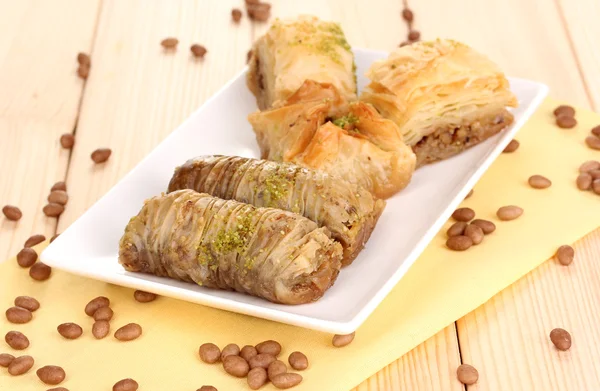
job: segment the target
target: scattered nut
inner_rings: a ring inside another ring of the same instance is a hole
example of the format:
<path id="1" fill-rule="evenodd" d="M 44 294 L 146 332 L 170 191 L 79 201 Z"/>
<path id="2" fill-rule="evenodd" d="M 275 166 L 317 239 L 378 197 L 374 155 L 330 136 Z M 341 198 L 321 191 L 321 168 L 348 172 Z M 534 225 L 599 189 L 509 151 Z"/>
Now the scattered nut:
<path id="1" fill-rule="evenodd" d="M 410 30 L 408 34 L 408 40 L 414 42 L 419 40 L 420 38 L 420 32 L 416 30 Z"/>
<path id="2" fill-rule="evenodd" d="M 545 189 L 551 186 L 552 182 L 547 178 L 543 176 L 539 175 L 532 175 L 528 180 L 529 185 L 533 188 L 538 189 Z"/>
<path id="3" fill-rule="evenodd" d="M 62 323 L 64 324 L 60 324 L 57 328 L 58 333 L 62 336 L 67 339 L 71 339 L 71 340 L 79 338 L 82 334 L 83 332 L 82 328 L 78 325 L 74 323 Z"/>
<path id="4" fill-rule="evenodd" d="M 478 226 L 473 224 L 469 224 L 466 228 L 463 235 L 469 237 L 474 245 L 478 245 L 479 244 L 483 241 L 484 237 L 484 233 L 482 229 Z"/>
<path id="5" fill-rule="evenodd" d="M 65 191 L 61 190 L 55 190 L 50 193 L 48 197 L 48 202 L 51 203 L 56 203 L 62 205 L 66 205 L 68 201 L 68 195 Z"/>
<path id="6" fill-rule="evenodd" d="M 114 385 L 112 390 L 115 391 L 137 391 L 139 386 L 137 382 L 135 380 L 128 378 L 129 379 L 125 379 L 121 380 Z"/>
<path id="7" fill-rule="evenodd" d="M 258 2 L 254 3 L 246 3 L 247 10 L 249 18 L 255 21 L 264 22 L 268 20 L 270 16 L 271 5 L 267 3 Z"/>
<path id="8" fill-rule="evenodd" d="M 12 348 L 16 350 L 23 350 L 29 347 L 30 343 L 27 337 L 22 333 L 18 331 L 9 331 L 5 336 L 5 340 L 8 345 Z"/>
<path id="9" fill-rule="evenodd" d="M 585 173 L 591 171 L 600 169 L 600 161 L 591 160 L 583 163 L 579 168 L 579 172 L 581 173 Z"/>
<path id="10" fill-rule="evenodd" d="M 248 361 L 253 357 L 257 355 L 258 353 L 255 347 L 251 345 L 247 345 L 243 347 L 242 348 L 239 355 L 247 361 Z"/>
<path id="11" fill-rule="evenodd" d="M 267 371 L 269 380 L 271 380 L 272 381 L 274 377 L 280 374 L 285 373 L 287 372 L 287 368 L 284 362 L 283 362 L 279 360 L 276 360 L 269 364 Z"/>
<path id="12" fill-rule="evenodd" d="M 91 157 L 92 160 L 97 164 L 103 163 L 107 161 L 111 155 L 112 152 L 111 149 L 105 148 L 99 148 L 92 152 Z"/>
<path id="13" fill-rule="evenodd" d="M 44 214 L 49 217 L 57 217 L 61 215 L 64 211 L 64 206 L 60 204 L 56 203 L 48 203 L 48 204 L 44 206 L 43 211 Z"/>
<path id="14" fill-rule="evenodd" d="M 77 54 L 77 61 L 79 65 L 90 65 L 91 63 L 91 59 L 89 55 L 85 53 L 81 52 Z"/>
<path id="15" fill-rule="evenodd" d="M 475 225 L 481 228 L 484 234 L 487 235 L 495 231 L 496 227 L 494 223 L 490 221 L 481 219 L 476 219 L 471 222 L 472 225 Z"/>
<path id="16" fill-rule="evenodd" d="M 596 136 L 599 137 L 600 137 L 600 125 L 598 125 L 591 129 L 591 133 Z"/>
<path id="17" fill-rule="evenodd" d="M 31 278 L 37 281 L 43 281 L 47 280 L 50 276 L 52 271 L 51 267 L 41 262 L 36 262 L 29 270 L 29 274 Z"/>
<path id="18" fill-rule="evenodd" d="M 81 79 L 86 80 L 89 76 L 90 69 L 90 65 L 81 65 L 78 67 L 77 74 Z"/>
<path id="19" fill-rule="evenodd" d="M 48 365 L 40 368 L 36 372 L 38 378 L 44 383 L 50 385 L 58 385 L 64 380 L 66 376 L 65 372 L 62 367 L 52 365 Z"/>
<path id="20" fill-rule="evenodd" d="M 247 378 L 247 382 L 249 386 L 252 390 L 256 390 L 262 387 L 267 381 L 267 373 L 265 369 L 261 367 L 255 367 L 248 372 Z"/>
<path id="21" fill-rule="evenodd" d="M 97 339 L 102 339 L 106 337 L 109 333 L 110 331 L 110 325 L 109 321 L 104 320 L 100 320 L 95 322 L 92 327 L 92 335 Z"/>
<path id="22" fill-rule="evenodd" d="M 223 367 L 226 372 L 231 375 L 237 377 L 245 377 L 249 372 L 250 368 L 248 363 L 244 359 L 239 356 L 235 355 L 229 355 L 224 358 L 223 363 Z"/>
<path id="23" fill-rule="evenodd" d="M 566 105 L 560 105 L 553 112 L 556 117 L 563 115 L 573 117 L 575 116 L 575 110 L 573 107 Z"/>
<path id="24" fill-rule="evenodd" d="M 41 243 L 46 240 L 46 236 L 39 234 L 35 234 L 37 235 L 33 235 L 26 240 L 24 244 L 24 248 L 29 248 Z"/>
<path id="25" fill-rule="evenodd" d="M 461 235 L 463 235 L 464 231 L 467 226 L 467 222 L 460 221 L 455 223 L 447 230 L 447 236 L 450 237 Z"/>
<path id="26" fill-rule="evenodd" d="M 572 263 L 574 258 L 574 250 L 571 246 L 567 245 L 564 245 L 559 247 L 556 253 L 556 257 L 559 262 L 559 263 L 566 266 Z"/>
<path id="27" fill-rule="evenodd" d="M 271 363 L 275 361 L 276 359 L 273 355 L 265 353 L 259 353 L 259 354 L 255 356 L 250 359 L 249 364 L 250 368 L 263 367 L 261 368 L 267 369 Z"/>
<path id="28" fill-rule="evenodd" d="M 60 182 L 57 182 L 52 186 L 50 190 L 51 192 L 56 190 L 60 190 L 65 191 L 67 190 L 66 185 L 66 183 L 62 181 L 58 181 Z"/>
<path id="29" fill-rule="evenodd" d="M 412 11 L 410 9 L 406 8 L 404 10 L 403 8 L 402 15 L 403 19 L 408 22 L 412 22 L 414 19 L 414 15 Z"/>
<path id="30" fill-rule="evenodd" d="M 233 343 L 225 346 L 221 352 L 221 360 L 230 355 L 239 355 L 240 351 L 240 349 L 238 345 Z"/>
<path id="31" fill-rule="evenodd" d="M 286 373 L 275 376 L 272 380 L 274 386 L 280 389 L 287 389 L 295 386 L 299 384 L 302 380 L 302 376 L 296 373 Z"/>
<path id="32" fill-rule="evenodd" d="M 207 50 L 204 46 L 197 44 L 193 44 L 190 49 L 194 57 L 199 58 L 203 58 L 207 52 Z"/>
<path id="33" fill-rule="evenodd" d="M 579 175 L 576 180 L 576 184 L 579 190 L 587 190 L 591 189 L 593 179 L 591 175 L 589 173 L 585 172 Z"/>
<path id="34" fill-rule="evenodd" d="M 236 23 L 240 22 L 241 18 L 242 18 L 242 14 L 241 10 L 235 8 L 231 10 L 232 20 Z"/>
<path id="35" fill-rule="evenodd" d="M 15 357 L 10 354 L 6 353 L 2 353 L 1 355 L 0 353 L 0 367 L 8 368 L 8 367 L 12 362 L 15 358 Z"/>
<path id="36" fill-rule="evenodd" d="M 523 209 L 517 206 L 511 205 L 509 206 L 504 206 L 498 209 L 497 214 L 498 218 L 503 221 L 508 221 L 516 219 L 522 215 L 523 213 Z"/>
<path id="37" fill-rule="evenodd" d="M 572 342 L 571 335 L 565 330 L 561 328 L 554 328 L 550 333 L 550 338 L 555 347 L 559 350 L 564 351 L 568 350 L 571 346 Z"/>
<path id="38" fill-rule="evenodd" d="M 70 391 L 66 388 L 62 387 L 57 387 L 55 388 L 49 389 L 46 391 Z"/>
<path id="39" fill-rule="evenodd" d="M 73 148 L 75 141 L 75 137 L 70 133 L 64 133 L 60 138 L 60 142 L 61 146 L 65 149 L 69 149 Z"/>
<path id="40" fill-rule="evenodd" d="M 170 38 L 166 38 L 161 41 L 161 46 L 166 49 L 175 49 L 177 46 L 179 42 L 177 38 L 169 37 Z"/>
<path id="41" fill-rule="evenodd" d="M 471 220 L 475 217 L 475 213 L 473 209 L 469 208 L 457 208 L 452 215 L 453 218 L 457 221 L 467 222 Z"/>
<path id="42" fill-rule="evenodd" d="M 456 251 L 464 251 L 470 248 L 473 244 L 472 239 L 467 236 L 463 235 L 454 236 L 449 238 L 446 242 L 446 246 L 450 249 Z"/>
<path id="43" fill-rule="evenodd" d="M 296 352 L 291 353 L 288 359 L 288 361 L 291 367 L 296 370 L 304 370 L 308 368 L 308 361 L 307 356 L 302 353 L 298 351 L 294 351 Z"/>
<path id="44" fill-rule="evenodd" d="M 142 335 L 142 330 L 141 326 L 135 323 L 130 323 L 118 329 L 114 334 L 115 338 L 121 341 L 130 341 L 134 340 L 138 338 Z"/>
<path id="45" fill-rule="evenodd" d="M 26 268 L 31 267 L 36 261 L 37 260 L 38 256 L 35 250 L 31 248 L 24 248 L 18 253 L 16 258 L 18 263 L 20 267 Z"/>
<path id="46" fill-rule="evenodd" d="M 15 306 L 27 309 L 31 312 L 33 312 L 40 308 L 40 304 L 35 298 L 27 296 L 18 296 L 14 301 Z"/>
<path id="47" fill-rule="evenodd" d="M 273 340 L 267 340 L 256 345 L 256 349 L 259 354 L 265 353 L 273 356 L 276 357 L 280 354 L 281 350 L 281 345 L 277 342 Z"/>
<path id="48" fill-rule="evenodd" d="M 598 170 L 591 170 L 587 172 L 592 178 L 593 180 L 598 179 L 600 179 L 600 169 L 596 169 Z"/>
<path id="49" fill-rule="evenodd" d="M 200 346 L 199 351 L 199 355 L 202 361 L 211 364 L 217 362 L 221 357 L 221 352 L 217 345 L 210 343 L 205 343 Z"/>
<path id="50" fill-rule="evenodd" d="M 10 375 L 17 376 L 21 375 L 29 371 L 34 365 L 34 361 L 33 357 L 28 355 L 24 356 L 21 356 L 14 359 L 8 367 L 8 371 Z"/>
<path id="51" fill-rule="evenodd" d="M 207 385 L 205 385 L 196 391 L 219 391 L 215 387 Z"/>
<path id="52" fill-rule="evenodd" d="M 106 307 L 110 305 L 110 300 L 107 298 L 103 296 L 99 296 L 90 301 L 86 306 L 84 312 L 85 310 L 86 315 L 93 317 L 94 313 L 100 308 L 102 307 Z"/>
<path id="53" fill-rule="evenodd" d="M 574 117 L 565 115 L 559 115 L 556 119 L 556 125 L 561 128 L 566 129 L 574 128 L 577 125 L 577 121 Z"/>
<path id="54" fill-rule="evenodd" d="M 460 382 L 466 385 L 471 385 L 476 383 L 479 375 L 477 370 L 472 366 L 468 364 L 461 364 L 457 369 L 457 377 Z"/>
<path id="55" fill-rule="evenodd" d="M 27 323 L 32 320 L 32 313 L 28 310 L 24 308 L 14 306 L 6 310 L 5 314 L 8 321 L 15 324 L 23 324 Z"/>
<path id="56" fill-rule="evenodd" d="M 22 217 L 22 213 L 20 209 L 18 207 L 10 205 L 7 205 L 3 207 L 2 211 L 5 216 L 8 220 L 15 221 L 19 221 Z"/>
<path id="57" fill-rule="evenodd" d="M 516 151 L 519 148 L 520 144 L 517 140 L 514 139 L 510 141 L 503 151 L 503 153 L 512 153 Z"/>
<path id="58" fill-rule="evenodd" d="M 600 137 L 593 136 L 589 136 L 587 137 L 586 137 L 585 141 L 588 146 L 589 147 L 596 150 L 600 150 Z"/>
<path id="59" fill-rule="evenodd" d="M 348 345 L 354 340 L 355 336 L 355 332 L 352 332 L 352 333 L 344 335 L 335 334 L 333 337 L 332 342 L 333 346 L 338 347 L 343 347 Z"/>
<path id="60" fill-rule="evenodd" d="M 134 299 L 139 302 L 142 303 L 146 303 L 154 301 L 157 297 L 157 295 L 153 293 L 142 291 L 137 289 L 134 293 Z"/>
<path id="61" fill-rule="evenodd" d="M 99 321 L 103 320 L 110 321 L 112 318 L 114 314 L 113 310 L 109 307 L 99 307 L 95 312 L 93 316 L 93 317 L 95 321 Z"/>
<path id="62" fill-rule="evenodd" d="M 600 179 L 594 179 L 592 183 L 592 188 L 594 192 L 595 193 L 599 195 L 600 195 Z"/>

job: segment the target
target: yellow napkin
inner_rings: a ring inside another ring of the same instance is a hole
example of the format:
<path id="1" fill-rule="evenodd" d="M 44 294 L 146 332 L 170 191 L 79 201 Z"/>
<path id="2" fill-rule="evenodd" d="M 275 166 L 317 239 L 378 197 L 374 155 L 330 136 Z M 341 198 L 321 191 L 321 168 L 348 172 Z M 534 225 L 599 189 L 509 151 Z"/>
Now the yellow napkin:
<path id="1" fill-rule="evenodd" d="M 17 295 L 29 295 L 37 298 L 42 304 L 30 323 L 23 325 L 9 324 L 3 316 L 0 320 L 0 335 L 12 330 L 20 330 L 30 338 L 31 346 L 23 352 L 16 352 L 0 341 L 0 352 L 32 355 L 36 361 L 34 368 L 22 377 L 11 377 L 0 367 L 0 390 L 43 390 L 43 386 L 34 373 L 38 367 L 49 364 L 62 366 L 68 375 L 62 386 L 72 390 L 101 391 L 110 390 L 115 382 L 129 376 L 139 382 L 141 391 L 193 391 L 208 383 L 222 391 L 249 390 L 245 380 L 226 375 L 220 364 L 208 365 L 199 360 L 197 351 L 200 344 L 211 341 L 220 346 L 233 342 L 241 346 L 271 339 L 279 340 L 284 347 L 281 357 L 285 362 L 292 351 L 301 350 L 309 357 L 310 368 L 302 373 L 304 381 L 296 390 L 325 391 L 348 390 L 457 319 L 474 309 L 550 257 L 559 245 L 572 242 L 594 229 L 600 221 L 600 196 L 577 190 L 575 183 L 578 166 L 586 159 L 600 159 L 600 152 L 588 149 L 583 141 L 592 126 L 600 124 L 600 115 L 580 110 L 577 115 L 579 127 L 570 130 L 560 129 L 553 125 L 552 110 L 558 103 L 547 101 L 517 136 L 522 145 L 514 154 L 502 154 L 477 185 L 474 195 L 464 203 L 474 209 L 479 217 L 492 220 L 497 224 L 497 231 L 486 238 L 482 244 L 463 253 L 451 252 L 444 247 L 445 229 L 434 240 L 408 273 L 360 329 L 353 343 L 343 349 L 332 348 L 330 335 L 161 297 L 153 303 L 141 304 L 134 301 L 131 290 L 55 271 L 48 282 L 35 282 L 12 259 L 0 266 L 0 309 L 9 308 Z M 97 341 L 91 335 L 92 320 L 84 314 L 85 303 L 99 295 L 110 297 L 115 314 L 111 324 L 113 330 L 132 321 L 143 326 L 143 337 L 131 342 L 119 342 L 111 336 Z M 501 223 L 495 216 L 496 208 L 509 204 L 521 205 L 525 211 L 521 219 Z M 84 328 L 84 335 L 76 340 L 64 340 L 55 329 L 63 322 L 76 322 Z M 546 175 L 554 183 L 548 190 L 534 190 L 527 185 L 527 178 L 534 174 Z M 271 384 L 264 390 L 275 390 Z"/>

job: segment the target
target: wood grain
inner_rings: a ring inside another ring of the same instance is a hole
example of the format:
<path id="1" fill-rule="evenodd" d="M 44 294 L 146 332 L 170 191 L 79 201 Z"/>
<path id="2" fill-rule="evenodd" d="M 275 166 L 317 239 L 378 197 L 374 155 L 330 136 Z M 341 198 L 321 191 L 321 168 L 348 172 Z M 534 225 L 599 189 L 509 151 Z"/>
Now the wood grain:
<path id="1" fill-rule="evenodd" d="M 98 10 L 98 1 L 58 0 L 53 2 L 26 0 L 0 2 L 0 108 L 0 166 L 2 174 L 2 185 L 0 189 L 0 205 L 11 204 L 18 206 L 23 211 L 23 218 L 18 222 L 12 222 L 0 217 L 0 257 L 5 258 L 18 252 L 28 236 L 39 233 L 52 237 L 56 226 L 56 219 L 45 217 L 42 212 L 49 190 L 53 183 L 64 178 L 70 151 L 60 148 L 59 139 L 61 134 L 71 132 L 74 127 L 83 86 L 83 82 L 76 75 L 76 54 L 90 49 Z"/>
<path id="2" fill-rule="evenodd" d="M 561 265 L 554 259 L 549 260 L 517 282 L 497 295 L 490 301 L 457 322 L 462 360 L 476 367 L 480 374 L 479 382 L 468 390 L 503 390 L 522 391 L 600 390 L 600 331 L 597 326 L 600 322 L 600 228 L 581 240 L 574 246 L 576 253 L 575 261 L 567 267 Z M 550 330 L 559 327 L 568 330 L 574 339 L 570 351 L 562 352 L 555 349 L 549 338 Z"/>

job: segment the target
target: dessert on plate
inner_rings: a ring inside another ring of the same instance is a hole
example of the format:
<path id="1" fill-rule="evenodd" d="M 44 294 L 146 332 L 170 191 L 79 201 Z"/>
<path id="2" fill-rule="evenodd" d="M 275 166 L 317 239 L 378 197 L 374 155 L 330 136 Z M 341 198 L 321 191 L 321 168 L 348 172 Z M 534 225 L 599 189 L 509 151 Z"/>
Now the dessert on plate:
<path id="1" fill-rule="evenodd" d="M 448 158 L 483 141 L 507 127 L 513 122 L 513 117 L 506 107 L 517 107 L 517 99 L 510 90 L 508 81 L 499 67 L 485 56 L 466 45 L 455 41 L 439 39 L 431 42 L 419 42 L 396 49 L 387 59 L 375 62 L 366 73 L 370 82 L 360 96 L 361 101 L 372 104 L 383 116 L 393 121 L 400 129 L 404 141 L 411 146 L 417 157 L 417 166 Z"/>

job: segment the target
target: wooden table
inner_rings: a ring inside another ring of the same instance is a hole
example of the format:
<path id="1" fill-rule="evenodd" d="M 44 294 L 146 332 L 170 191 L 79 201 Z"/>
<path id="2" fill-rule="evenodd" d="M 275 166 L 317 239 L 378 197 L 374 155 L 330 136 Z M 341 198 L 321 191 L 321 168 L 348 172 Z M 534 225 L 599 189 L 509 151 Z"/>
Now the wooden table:
<path id="1" fill-rule="evenodd" d="M 29 235 L 41 232 L 48 237 L 65 229 L 206 99 L 243 68 L 252 41 L 266 30 L 267 24 L 251 23 L 245 16 L 238 26 L 230 21 L 231 8 L 243 8 L 243 0 L 0 0 L 0 163 L 1 171 L 0 204 L 17 204 L 25 214 L 19 224 L 0 219 L 0 257 L 14 256 Z M 454 380 L 456 367 L 463 361 L 474 365 L 481 373 L 480 382 L 468 390 L 600 390 L 600 262 L 600 231 L 594 232 L 577 245 L 577 264 L 565 271 L 550 260 L 473 312 L 431 338 L 360 385 L 357 390 L 458 390 L 464 388 Z M 552 96 L 587 108 L 600 109 L 600 46 L 596 43 L 600 33 L 600 2 L 596 0 L 413 0 L 411 6 L 416 16 L 415 26 L 425 39 L 448 36 L 465 42 L 494 58 L 509 75 L 535 79 L 549 84 Z M 391 50 L 407 37 L 406 27 L 400 17 L 402 0 L 273 0 L 273 16 L 289 16 L 305 13 L 340 21 L 352 46 Z M 574 332 L 574 347 L 566 354 L 550 354 L 533 341 L 558 325 Z M 66 179 L 70 200 L 65 213 L 58 220 L 45 217 L 41 211 L 53 182 Z M 77 78 L 75 56 L 80 51 L 92 53 L 92 70 L 87 82 Z M 113 155 L 105 166 L 93 166 L 89 154 L 98 147 L 111 147 Z M 176 54 L 164 54 L 158 42 L 170 35 L 181 40 Z M 205 60 L 193 60 L 187 48 L 196 42 L 209 48 Z M 75 133 L 76 143 L 72 151 L 60 148 L 59 137 L 65 133 Z"/>

